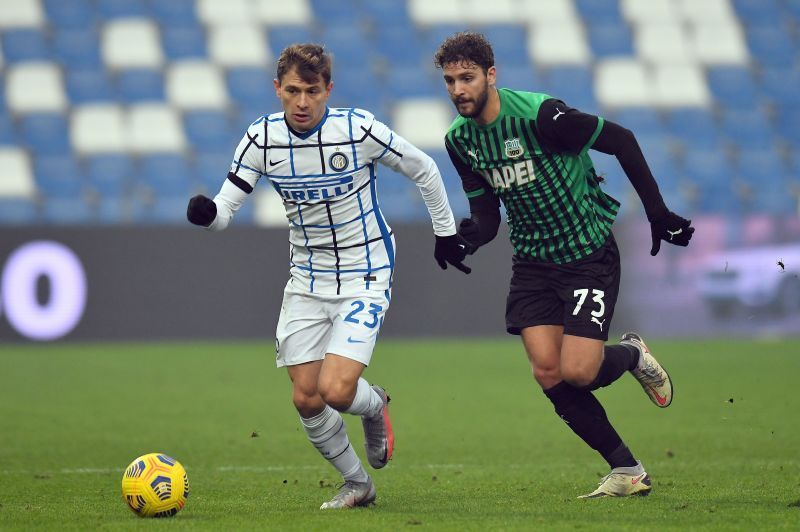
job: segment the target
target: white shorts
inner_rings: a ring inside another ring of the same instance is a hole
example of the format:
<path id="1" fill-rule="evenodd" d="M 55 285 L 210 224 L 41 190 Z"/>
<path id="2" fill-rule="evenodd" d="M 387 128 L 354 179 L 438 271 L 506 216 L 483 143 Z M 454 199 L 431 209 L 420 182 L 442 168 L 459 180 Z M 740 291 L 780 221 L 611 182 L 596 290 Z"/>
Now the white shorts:
<path id="1" fill-rule="evenodd" d="M 276 333 L 276 362 L 278 367 L 295 365 L 323 359 L 326 353 L 336 354 L 369 365 L 375 343 L 391 298 L 391 290 L 381 291 L 365 290 L 354 294 L 342 295 L 314 294 L 293 288 L 290 281 L 286 287 Z"/>

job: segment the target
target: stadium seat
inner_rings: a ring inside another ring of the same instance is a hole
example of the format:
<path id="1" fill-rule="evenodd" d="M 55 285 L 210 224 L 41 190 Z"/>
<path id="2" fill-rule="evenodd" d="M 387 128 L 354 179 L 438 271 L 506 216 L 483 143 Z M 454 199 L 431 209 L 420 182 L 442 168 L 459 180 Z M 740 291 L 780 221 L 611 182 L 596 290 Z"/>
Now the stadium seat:
<path id="1" fill-rule="evenodd" d="M 245 24 L 251 22 L 253 17 L 251 2 L 248 0 L 228 0 L 221 2 L 218 0 L 196 0 L 196 12 L 199 20 L 208 27 L 217 24 Z"/>
<path id="2" fill-rule="evenodd" d="M 800 109 L 796 108 L 783 108 L 777 116 L 777 120 L 776 127 L 779 134 L 785 142 L 789 143 L 794 150 L 796 150 L 795 155 L 798 161 L 800 161 Z M 800 171 L 798 174 L 800 178 Z"/>
<path id="3" fill-rule="evenodd" d="M 699 23 L 693 26 L 689 33 L 689 39 L 695 58 L 704 65 L 739 65 L 746 66 L 749 60 L 749 56 L 745 40 L 738 22 L 721 24 L 711 23 Z"/>
<path id="4" fill-rule="evenodd" d="M 542 91 L 562 100 L 570 106 L 586 112 L 596 113 L 598 108 L 593 89 L 593 74 L 587 67 L 575 66 L 563 66 L 550 68 L 540 87 Z"/>
<path id="5" fill-rule="evenodd" d="M 653 69 L 653 76 L 654 104 L 665 107 L 687 107 L 691 106 L 708 107 L 711 103 L 711 95 L 701 68 L 695 63 L 684 63 L 682 64 L 658 64 Z"/>
<path id="6" fill-rule="evenodd" d="M 528 13 L 528 2 L 524 0 L 520 2 L 516 0 L 494 0 L 490 3 L 483 0 L 462 0 L 461 7 L 465 24 L 479 26 L 497 24 L 506 24 L 519 21 L 521 13 L 523 16 Z M 546 4 L 559 4 L 554 0 L 549 0 Z"/>
<path id="7" fill-rule="evenodd" d="M 534 92 L 543 92 L 543 82 L 538 70 L 533 67 L 522 66 L 524 67 L 516 67 L 498 68 L 497 75 L 497 87 Z M 442 81 L 442 90 L 446 89 L 445 88 Z"/>
<path id="8" fill-rule="evenodd" d="M 761 83 L 762 91 L 765 97 L 783 113 L 783 109 L 791 108 L 800 104 L 800 71 L 796 68 L 771 68 L 763 70 Z"/>
<path id="9" fill-rule="evenodd" d="M 283 49 L 292 44 L 302 43 L 317 42 L 317 39 L 309 27 L 303 26 L 277 26 L 269 29 L 267 36 L 269 44 L 276 56 L 280 54 Z"/>
<path id="10" fill-rule="evenodd" d="M 86 156 L 87 183 L 101 198 L 120 199 L 128 192 L 135 172 L 134 165 L 131 157 L 124 154 L 100 154 Z"/>
<path id="11" fill-rule="evenodd" d="M 573 0 L 522 0 L 515 6 L 513 6 L 508 15 L 507 22 L 512 22 L 520 20 L 526 20 L 529 24 L 547 26 L 551 24 L 576 23 L 580 23 L 581 20 L 574 6 Z M 484 9 L 491 9 L 491 2 L 484 2 L 485 6 Z"/>
<path id="12" fill-rule="evenodd" d="M 148 7 L 145 4 L 145 0 L 97 0 L 97 11 L 103 19 L 107 20 L 111 19 L 135 17 L 146 17 L 150 15 Z M 153 2 L 157 4 L 161 2 Z"/>
<path id="13" fill-rule="evenodd" d="M 37 223 L 39 215 L 38 210 L 32 201 L 25 199 L 8 199 L 0 197 L 0 226 L 28 225 Z"/>
<path id="14" fill-rule="evenodd" d="M 73 29 L 60 29 L 55 32 L 53 38 L 53 47 L 56 57 L 61 63 L 65 70 L 76 69 L 100 69 L 104 67 L 100 54 L 99 37 L 95 30 L 80 28 Z"/>
<path id="15" fill-rule="evenodd" d="M 620 10 L 623 17 L 632 24 L 636 24 L 650 22 L 669 24 L 675 22 L 678 18 L 678 14 L 675 3 L 671 0 L 620 0 Z"/>
<path id="16" fill-rule="evenodd" d="M 372 1 L 362 3 L 361 8 L 366 16 L 378 30 L 379 35 L 386 30 L 399 27 L 407 30 L 413 28 L 413 24 L 411 20 L 407 7 L 407 2 L 399 2 L 395 0 L 370 0 Z"/>
<path id="17" fill-rule="evenodd" d="M 441 79 L 431 66 L 429 71 L 420 70 L 419 68 L 398 66 L 390 69 L 387 73 L 387 88 L 389 96 L 393 102 L 406 98 L 415 98 L 426 97 L 441 98 L 443 95 L 443 88 Z M 409 80 L 415 81 L 409 84 Z"/>
<path id="18" fill-rule="evenodd" d="M 324 28 L 321 37 L 321 42 L 325 43 L 326 48 L 333 54 L 334 60 L 335 68 L 344 67 L 369 67 L 372 60 L 372 52 L 373 48 L 367 36 L 356 28 L 345 26 Z"/>
<path id="19" fill-rule="evenodd" d="M 208 58 L 206 35 L 204 29 L 199 26 L 181 26 L 177 27 L 168 27 L 162 29 L 162 39 L 164 52 L 168 61 L 177 61 L 187 59 L 196 59 L 200 60 Z"/>
<path id="20" fill-rule="evenodd" d="M 625 23 L 607 23 L 603 24 L 593 23 L 588 26 L 588 37 L 591 50 L 594 56 L 600 58 L 619 56 L 630 56 L 634 55 L 633 41 L 630 29 Z"/>
<path id="21" fill-rule="evenodd" d="M 209 150 L 219 150 L 225 148 L 229 148 L 231 155 L 244 131 L 234 131 L 229 118 L 223 111 L 208 110 L 206 111 L 189 111 L 185 113 L 183 118 L 184 128 L 189 142 L 197 153 Z"/>
<path id="22" fill-rule="evenodd" d="M 427 0 L 408 0 L 408 7 L 409 15 L 412 21 L 419 26 L 427 26 L 437 24 L 464 23 L 465 18 L 465 14 L 461 7 L 461 0 L 438 0 L 434 3 Z"/>
<path id="23" fill-rule="evenodd" d="M 145 18 L 129 18 L 110 21 L 103 26 L 101 38 L 102 56 L 106 65 L 113 69 L 136 68 L 160 68 L 164 61 L 158 29 L 152 20 Z"/>
<path id="24" fill-rule="evenodd" d="M 221 146 L 217 146 L 215 150 L 208 150 L 196 153 L 193 164 L 191 168 L 198 182 L 198 186 L 202 187 L 210 197 L 215 196 L 219 191 L 225 180 L 233 159 L 234 153 L 234 148 L 227 150 Z M 265 181 L 258 186 L 269 186 Z"/>
<path id="25" fill-rule="evenodd" d="M 797 47 L 794 43 L 788 29 L 783 25 L 774 21 L 762 26 L 751 26 L 747 31 L 747 43 L 754 59 L 760 64 L 766 67 L 780 67 L 787 68 L 795 66 L 798 60 Z"/>
<path id="26" fill-rule="evenodd" d="M 675 19 L 672 23 L 656 20 L 650 20 L 636 24 L 634 31 L 634 47 L 639 58 L 651 63 L 659 65 L 670 63 L 683 64 L 693 59 L 693 51 L 689 46 L 686 32 L 681 22 Z"/>
<path id="27" fill-rule="evenodd" d="M 710 90 L 716 103 L 726 108 L 732 108 L 753 103 L 758 101 L 758 90 L 753 76 L 748 68 L 735 66 L 722 66 L 708 68 L 706 72 Z"/>
<path id="28" fill-rule="evenodd" d="M 290 2 L 283 0 L 255 0 L 255 13 L 259 21 L 271 28 L 280 25 L 310 25 L 313 19 L 311 9 L 307 0 L 294 0 Z"/>
<path id="29" fill-rule="evenodd" d="M 7 113 L 3 107 L 0 107 L 0 149 L 4 149 L 7 147 L 17 144 L 20 140 L 15 127 L 12 117 Z"/>
<path id="30" fill-rule="evenodd" d="M 259 67 L 265 67 L 272 58 L 272 54 L 262 28 L 254 24 L 240 24 L 230 25 L 221 25 L 211 26 L 209 30 L 209 56 L 214 63 L 225 67 L 240 67 L 244 66 Z"/>
<path id="31" fill-rule="evenodd" d="M 660 114 L 655 108 L 649 107 L 630 107 L 615 110 L 605 115 L 606 118 L 615 122 L 626 128 L 630 129 L 637 135 L 643 134 L 654 135 L 661 135 L 664 131 L 664 126 L 662 118 Z"/>
<path id="32" fill-rule="evenodd" d="M 70 122 L 70 136 L 73 148 L 78 154 L 87 154 L 117 152 L 123 152 L 129 148 L 127 144 L 125 118 L 122 110 L 118 105 L 100 104 L 76 106 L 73 110 Z"/>
<path id="33" fill-rule="evenodd" d="M 721 131 L 711 111 L 701 108 L 677 108 L 669 110 L 666 114 L 668 119 L 666 125 L 668 133 L 679 143 L 686 148 L 694 148 L 706 150 L 719 150 L 721 138 Z"/>
<path id="34" fill-rule="evenodd" d="M 600 25 L 610 27 L 618 27 L 624 24 L 618 0 L 575 0 L 575 5 L 578 12 L 586 24 L 591 26 Z"/>
<path id="35" fill-rule="evenodd" d="M 32 61 L 48 61 L 52 60 L 53 56 L 50 45 L 43 31 L 36 29 L 27 28 L 23 29 L 13 29 L 2 32 L 2 47 L 4 59 L 7 64 Z"/>
<path id="36" fill-rule="evenodd" d="M 168 66 L 166 76 L 166 91 L 169 102 L 182 110 L 191 109 L 223 109 L 228 103 L 228 95 L 220 67 L 212 63 L 201 61 L 182 61 L 172 63 Z"/>
<path id="37" fill-rule="evenodd" d="M 23 114 L 19 120 L 19 128 L 21 135 L 21 139 L 25 145 L 35 157 L 56 155 L 65 156 L 69 154 L 71 149 L 67 133 L 68 129 L 65 117 L 58 113 L 42 113 Z"/>
<path id="38" fill-rule="evenodd" d="M 327 0 L 309 0 L 311 12 L 318 23 L 325 27 L 349 27 L 353 30 L 358 30 L 362 23 L 363 14 L 356 0 L 339 0 L 336 2 L 331 2 Z"/>
<path id="39" fill-rule="evenodd" d="M 81 201 L 85 192 L 86 180 L 85 173 L 75 158 L 71 155 L 60 156 L 38 157 L 34 160 L 34 172 L 38 188 L 41 194 L 46 198 L 70 199 L 76 201 Z"/>
<path id="40" fill-rule="evenodd" d="M 121 100 L 126 103 L 159 102 L 165 101 L 165 89 L 162 71 L 158 69 L 142 68 L 135 68 L 133 69 L 126 69 L 118 72 L 116 78 L 116 84 Z"/>
<path id="41" fill-rule="evenodd" d="M 158 22 L 162 29 L 195 28 L 199 26 L 199 21 L 195 9 L 195 0 L 170 0 L 168 1 L 158 1 L 149 3 L 154 19 Z"/>
<path id="42" fill-rule="evenodd" d="M 654 97 L 652 87 L 643 64 L 633 59 L 623 59 L 613 58 L 599 61 L 595 69 L 594 88 L 596 97 L 599 103 L 605 107 L 614 108 L 626 106 L 648 106 L 654 102 Z"/>
<path id="43" fill-rule="evenodd" d="M 782 12 L 775 0 L 730 0 L 740 20 L 745 24 L 768 25 L 775 25 L 776 21 L 782 20 Z"/>
<path id="44" fill-rule="evenodd" d="M 589 63 L 591 55 L 583 28 L 577 18 L 560 22 L 554 21 L 550 23 L 537 25 L 528 32 L 527 46 L 528 54 L 538 66 L 567 65 L 584 65 Z"/>
<path id="45" fill-rule="evenodd" d="M 492 45 L 495 57 L 495 64 L 499 67 L 526 67 L 531 68 L 531 59 L 528 55 L 525 45 L 527 41 L 527 28 L 520 24 L 492 24 L 494 25 L 481 26 L 480 31 L 485 35 Z M 433 51 L 425 54 L 426 61 L 430 61 L 433 54 Z"/>
<path id="46" fill-rule="evenodd" d="M 430 148 L 439 149 L 443 147 L 444 137 L 454 117 L 454 112 L 452 106 L 442 99 L 407 99 L 397 103 L 394 107 L 393 117 L 391 122 L 395 131 L 418 147 L 424 150 Z M 424 116 L 424 120 L 419 119 Z"/>
<path id="47" fill-rule="evenodd" d="M 129 149 L 134 152 L 143 153 L 181 152 L 186 148 L 187 144 L 182 125 L 177 110 L 164 104 L 156 103 L 137 104 L 130 107 L 127 127 L 129 138 Z"/>
<path id="48" fill-rule="evenodd" d="M 138 174 L 140 183 L 150 188 L 155 196 L 171 196 L 182 195 L 185 202 L 189 198 L 192 190 L 193 174 L 187 161 L 182 155 L 174 154 L 156 154 L 152 155 L 146 155 L 142 157 Z M 185 207 L 183 213 L 185 216 Z"/>
<path id="49" fill-rule="evenodd" d="M 87 202 L 82 199 L 78 200 L 71 198 L 51 197 L 53 198 L 45 198 L 41 216 L 43 221 L 50 224 L 85 225 L 89 225 L 93 220 L 93 216 L 90 208 Z"/>
<path id="50" fill-rule="evenodd" d="M 4 30 L 10 28 L 42 28 L 45 24 L 45 14 L 43 9 L 39 0 L 7 0 L 0 2 L 0 30 Z"/>
<path id="51" fill-rule="evenodd" d="M 60 71 L 54 63 L 28 62 L 14 65 L 7 68 L 6 91 L 6 100 L 9 110 L 16 113 L 40 112 L 61 112 L 68 106 Z"/>
<path id="52" fill-rule="evenodd" d="M 724 138 L 737 149 L 765 149 L 771 146 L 775 140 L 775 132 L 771 125 L 769 118 L 763 109 L 757 109 L 750 108 L 746 110 L 734 110 L 723 113 L 721 124 Z"/>
<path id="53" fill-rule="evenodd" d="M 738 24 L 735 13 L 730 4 L 730 0 L 703 0 L 699 2 L 695 0 L 677 0 L 674 5 L 679 15 L 683 20 L 692 24 L 711 24 L 715 25 L 726 24 Z"/>
<path id="54" fill-rule="evenodd" d="M 0 198 L 33 198 L 35 191 L 35 182 L 30 159 L 27 153 L 22 149 L 15 147 L 0 147 Z"/>
<path id="55" fill-rule="evenodd" d="M 233 103 L 238 107 L 244 109 L 258 109 L 260 114 L 273 107 L 277 107 L 278 103 L 275 98 L 272 86 L 273 75 L 264 68 L 233 68 L 228 70 L 226 76 L 227 88 Z M 334 70 L 334 75 L 338 74 L 338 70 Z"/>
<path id="56" fill-rule="evenodd" d="M 70 0 L 66 2 L 63 0 L 43 0 L 44 8 L 46 14 L 47 22 L 55 28 L 59 30 L 84 30 L 93 27 L 97 17 L 97 13 L 92 3 L 88 0 Z"/>
<path id="57" fill-rule="evenodd" d="M 116 101 L 116 91 L 113 89 L 105 69 L 85 68 L 75 68 L 71 69 L 65 69 L 66 85 L 66 90 L 71 104 L 97 103 L 101 102 L 112 103 Z"/>
<path id="58" fill-rule="evenodd" d="M 375 43 L 375 50 L 382 58 L 388 69 L 397 66 L 423 68 L 423 64 L 432 62 L 433 53 L 426 53 L 430 47 L 422 45 L 420 36 L 414 27 L 399 25 L 382 29 Z M 338 64 L 334 68 L 334 74 L 337 75 Z"/>

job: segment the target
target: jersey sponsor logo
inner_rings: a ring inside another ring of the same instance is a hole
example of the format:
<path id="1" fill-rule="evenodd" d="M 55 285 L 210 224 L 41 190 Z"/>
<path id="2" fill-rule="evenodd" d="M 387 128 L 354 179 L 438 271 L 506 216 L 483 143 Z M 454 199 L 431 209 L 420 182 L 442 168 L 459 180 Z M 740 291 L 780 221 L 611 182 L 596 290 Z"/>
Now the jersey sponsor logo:
<path id="1" fill-rule="evenodd" d="M 504 145 L 505 151 L 506 156 L 510 158 L 517 158 L 523 154 L 524 150 L 521 145 L 519 138 L 512 138 L 504 141 Z"/>
<path id="2" fill-rule="evenodd" d="M 274 185 L 282 197 L 288 200 L 296 201 L 315 200 L 324 200 L 344 195 L 354 189 L 353 176 L 350 175 L 345 177 L 319 182 L 290 183 L 276 184 Z"/>
<path id="3" fill-rule="evenodd" d="M 489 170 L 478 170 L 481 174 L 492 187 L 496 189 L 510 189 L 512 185 L 519 186 L 532 182 L 536 179 L 533 163 L 530 159 L 526 159 L 515 164 Z"/>
<path id="4" fill-rule="evenodd" d="M 330 167 L 337 171 L 341 171 L 348 167 L 349 161 L 348 157 L 344 153 L 336 152 L 329 157 L 329 163 Z"/>

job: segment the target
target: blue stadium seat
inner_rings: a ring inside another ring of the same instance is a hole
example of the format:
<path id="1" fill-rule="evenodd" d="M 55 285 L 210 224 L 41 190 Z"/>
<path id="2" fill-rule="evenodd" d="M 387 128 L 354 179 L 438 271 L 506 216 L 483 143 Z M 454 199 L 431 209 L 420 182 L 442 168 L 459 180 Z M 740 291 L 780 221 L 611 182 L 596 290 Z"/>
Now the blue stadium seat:
<path id="1" fill-rule="evenodd" d="M 556 98 L 560 99 L 572 107 L 585 112 L 596 113 L 598 109 L 598 105 L 594 96 L 593 85 L 593 74 L 589 68 L 565 66 L 551 68 L 544 79 L 541 88 L 545 92 Z"/>
<path id="2" fill-rule="evenodd" d="M 12 117 L 7 112 L 4 106 L 0 106 L 0 147 L 5 146 L 10 146 L 18 144 L 19 138 Z M 1 78 L 0 83 L 2 83 Z"/>
<path id="3" fill-rule="evenodd" d="M 400 98 L 416 98 L 425 97 L 440 98 L 446 94 L 445 91 L 444 83 L 438 75 L 433 72 L 429 72 L 411 67 L 396 67 L 389 70 L 387 74 L 387 88 L 389 97 L 394 101 Z"/>
<path id="4" fill-rule="evenodd" d="M 166 58 L 170 60 L 195 59 L 206 59 L 208 56 L 206 34 L 202 27 L 198 26 L 180 26 L 176 27 L 165 27 L 162 31 L 162 44 Z"/>
<path id="5" fill-rule="evenodd" d="M 160 70 L 145 68 L 138 68 L 119 71 L 116 82 L 120 96 L 123 102 L 134 103 L 138 103 L 148 101 L 155 101 L 160 102 L 165 100 L 165 89 L 163 75 Z"/>
<path id="6" fill-rule="evenodd" d="M 270 28 L 267 35 L 270 46 L 273 52 L 276 56 L 286 47 L 292 44 L 300 43 L 317 42 L 318 40 L 309 28 L 305 26 L 290 26 L 278 26 Z"/>
<path id="7" fill-rule="evenodd" d="M 687 149 L 684 162 L 684 172 L 690 178 L 692 182 L 699 186 L 702 185 L 722 187 L 729 186 L 731 182 L 737 174 L 734 168 L 722 151 L 713 151 L 702 149 Z"/>
<path id="8" fill-rule="evenodd" d="M 19 128 L 23 142 L 30 150 L 34 157 L 55 155 L 60 156 L 67 155 L 72 151 L 69 142 L 69 126 L 64 116 L 56 113 L 43 113 L 24 114 L 20 119 Z"/>
<path id="9" fill-rule="evenodd" d="M 91 69 L 101 69 L 104 65 L 100 53 L 100 44 L 98 34 L 92 29 L 75 29 L 60 29 L 55 32 L 53 44 L 57 59 L 68 69 L 78 68 Z"/>
<path id="10" fill-rule="evenodd" d="M 258 114 L 264 113 L 269 109 L 278 105 L 272 89 L 274 75 L 262 68 L 241 67 L 229 69 L 226 78 L 228 91 L 234 104 L 243 109 L 259 109 Z"/>
<path id="11" fill-rule="evenodd" d="M 229 148 L 232 154 L 244 131 L 234 131 L 228 116 L 223 111 L 205 110 L 203 111 L 189 111 L 184 114 L 184 130 L 190 143 L 197 152 Z"/>
<path id="12" fill-rule="evenodd" d="M 381 95 L 386 91 L 380 79 L 374 76 L 364 76 L 363 69 L 347 67 L 341 67 L 334 70 L 334 86 L 329 103 L 332 107 L 359 107 L 375 113 L 383 110 L 383 103 Z"/>
<path id="13" fill-rule="evenodd" d="M 800 70 L 793 68 L 772 68 L 763 70 L 761 86 L 764 96 L 774 104 L 779 107 L 781 113 L 785 109 L 795 107 L 800 104 Z"/>
<path id="14" fill-rule="evenodd" d="M 97 12 L 105 19 L 110 19 L 130 17 L 146 17 L 150 14 L 143 0 L 97 0 Z M 170 0 L 162 3 L 168 3 L 174 0 Z M 163 2 L 152 2 L 156 4 Z"/>
<path id="15" fill-rule="evenodd" d="M 360 5 L 354 0 L 337 0 L 335 3 L 328 0 L 310 0 L 311 10 L 317 22 L 324 27 L 338 26 L 351 28 L 351 31 L 357 30 L 363 21 L 364 15 Z"/>
<path id="16" fill-rule="evenodd" d="M 781 109 L 777 116 L 777 130 L 782 139 L 791 145 L 793 149 L 798 150 L 796 154 L 800 158 L 800 109 L 796 108 L 789 108 L 785 109 Z"/>
<path id="17" fill-rule="evenodd" d="M 527 53 L 527 31 L 525 26 L 518 24 L 504 24 L 500 25 L 490 25 L 481 27 L 480 30 L 492 44 L 495 58 L 495 63 L 500 67 L 529 67 L 531 63 Z M 431 51 L 426 54 L 426 59 L 430 62 L 433 52 Z"/>
<path id="18" fill-rule="evenodd" d="M 33 159 L 34 173 L 38 187 L 45 198 L 58 198 L 76 200 L 80 200 L 85 192 L 86 180 L 84 171 L 72 154 L 63 156 L 39 156 Z"/>
<path id="19" fill-rule="evenodd" d="M 595 57 L 602 58 L 613 56 L 624 56 L 631 57 L 635 55 L 633 44 L 633 40 L 629 26 L 621 22 L 615 23 L 593 23 L 588 25 L 588 38 L 591 49 Z"/>
<path id="20" fill-rule="evenodd" d="M 710 67 L 707 71 L 708 84 L 716 103 L 728 109 L 758 102 L 758 90 L 752 74 L 748 68 L 733 66 L 719 66 L 717 67 Z"/>
<path id="21" fill-rule="evenodd" d="M 54 27 L 60 29 L 84 29 L 93 27 L 97 17 L 96 9 L 92 5 L 90 0 L 72 0 L 68 1 L 60 0 L 44 0 L 44 4 L 47 20 Z"/>
<path id="22" fill-rule="evenodd" d="M 420 29 L 420 33 L 422 44 L 424 49 L 429 50 L 431 57 L 444 40 L 456 33 L 468 29 L 464 25 L 454 24 L 434 24 Z M 526 45 L 523 43 L 523 47 Z"/>
<path id="23" fill-rule="evenodd" d="M 579 13 L 587 25 L 602 24 L 620 25 L 624 23 L 620 10 L 618 0 L 575 0 L 575 4 Z"/>
<path id="24" fill-rule="evenodd" d="M 94 103 L 103 102 L 115 102 L 116 96 L 105 69 L 66 69 L 65 72 L 66 91 L 70 101 L 74 104 Z"/>
<path id="25" fill-rule="evenodd" d="M 195 0 L 171 0 L 167 1 L 159 1 L 151 2 L 151 9 L 155 20 L 164 28 L 182 27 L 183 28 L 199 26 L 199 23 L 195 9 Z"/>
<path id="26" fill-rule="evenodd" d="M 760 182 L 777 181 L 783 182 L 784 177 L 788 169 L 783 160 L 780 153 L 773 147 L 762 149 L 746 149 L 737 153 L 738 158 L 736 167 L 740 176 Z"/>
<path id="27" fill-rule="evenodd" d="M 709 150 L 717 150 L 720 146 L 721 132 L 711 112 L 696 108 L 676 108 L 667 113 L 668 120 L 666 125 L 668 133 L 673 136 L 673 139 L 685 147 Z"/>
<path id="28" fill-rule="evenodd" d="M 747 40 L 750 51 L 759 64 L 766 67 L 793 67 L 797 61 L 797 47 L 787 29 L 783 26 L 773 21 L 767 25 L 750 27 L 747 31 Z"/>
<path id="29" fill-rule="evenodd" d="M 26 61 L 49 61 L 53 59 L 52 51 L 49 43 L 44 33 L 41 31 L 33 29 L 10 29 L 2 32 L 2 50 L 5 61 L 9 63 L 14 63 Z"/>
<path id="30" fill-rule="evenodd" d="M 386 30 L 401 27 L 405 29 L 413 28 L 413 23 L 410 19 L 407 7 L 407 2 L 394 0 L 369 0 L 371 1 L 361 3 L 360 8 L 366 17 L 368 17 L 377 28 L 378 38 Z"/>
<path id="31" fill-rule="evenodd" d="M 736 149 L 750 149 L 769 148 L 776 140 L 775 132 L 770 123 L 768 114 L 762 109 L 752 109 L 746 110 L 735 110 L 723 113 L 721 123 L 725 140 L 735 145 Z"/>
<path id="32" fill-rule="evenodd" d="M 633 108 L 621 108 L 605 115 L 605 117 L 633 131 L 636 136 L 652 135 L 661 135 L 664 131 L 664 123 L 660 114 L 656 109 L 649 107 L 637 107 Z"/>
<path id="33" fill-rule="evenodd" d="M 785 0 L 784 5 L 788 14 L 795 19 L 794 21 L 795 23 L 800 22 L 800 0 Z"/>
<path id="34" fill-rule="evenodd" d="M 225 180 L 233 158 L 234 150 L 225 150 L 218 146 L 216 150 L 212 151 L 205 151 L 197 153 L 194 162 L 192 166 L 194 174 L 199 182 L 199 186 L 203 188 L 211 198 L 218 193 Z M 266 185 L 266 183 L 261 183 L 260 186 Z"/>
<path id="35" fill-rule="evenodd" d="M 521 67 L 516 67 L 498 68 L 497 77 L 497 87 L 532 92 L 542 92 L 543 82 L 537 71 L 531 66 L 523 66 Z"/>
<path id="36" fill-rule="evenodd" d="M 736 13 L 741 21 L 745 24 L 768 25 L 772 24 L 774 26 L 777 21 L 782 21 L 782 12 L 776 0 L 733 0 L 732 3 Z"/>
<path id="37" fill-rule="evenodd" d="M 25 199 L 14 199 L 0 198 L 0 225 L 19 225 L 34 224 L 38 222 L 39 215 L 36 207 L 33 202 Z"/>
<path id="38" fill-rule="evenodd" d="M 359 67 L 369 66 L 371 61 L 374 47 L 365 35 L 356 28 L 344 26 L 337 27 L 324 27 L 321 42 L 325 43 L 326 48 L 333 54 L 335 68 L 346 67 Z"/>
<path id="39" fill-rule="evenodd" d="M 134 165 L 130 156 L 123 154 L 99 154 L 86 157 L 86 162 L 88 178 L 88 183 L 93 190 L 99 194 L 101 198 L 119 199 L 125 195 L 129 190 L 134 173 Z"/>
<path id="40" fill-rule="evenodd" d="M 150 187 L 156 196 L 165 196 L 182 195 L 188 198 L 192 188 L 193 176 L 189 164 L 182 155 L 172 154 L 155 154 L 142 157 L 138 175 L 140 182 Z"/>
<path id="41" fill-rule="evenodd" d="M 390 69 L 396 66 L 410 67 L 415 66 L 421 68 L 426 60 L 429 65 L 432 60 L 432 54 L 427 53 L 421 44 L 417 30 L 413 27 L 400 25 L 384 28 L 376 37 L 375 49 L 383 58 Z"/>
<path id="42" fill-rule="evenodd" d="M 42 219 L 46 222 L 55 225 L 61 225 L 65 224 L 76 225 L 89 225 L 93 220 L 92 212 L 85 200 L 78 198 L 72 198 L 52 197 L 45 199 L 43 206 Z"/>

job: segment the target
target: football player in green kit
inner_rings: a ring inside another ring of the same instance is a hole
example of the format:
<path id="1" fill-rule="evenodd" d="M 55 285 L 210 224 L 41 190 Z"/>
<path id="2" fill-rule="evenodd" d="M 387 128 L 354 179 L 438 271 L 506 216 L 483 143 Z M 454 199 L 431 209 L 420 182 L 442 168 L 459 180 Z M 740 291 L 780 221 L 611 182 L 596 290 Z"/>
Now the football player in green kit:
<path id="1" fill-rule="evenodd" d="M 458 233 L 476 249 L 495 238 L 500 222 L 500 201 L 505 207 L 513 250 L 512 275 L 506 309 L 507 331 L 521 337 L 536 380 L 568 426 L 607 461 L 612 471 L 602 479 L 598 488 L 582 497 L 648 495 L 652 486 L 647 472 L 618 435 L 592 391 L 609 385 L 629 370 L 658 408 L 669 407 L 673 396 L 671 379 L 637 333 L 625 333 L 617 345 L 605 345 L 618 294 L 620 278 L 619 252 L 611 230 L 620 203 L 601 189 L 588 150 L 592 149 L 615 156 L 640 197 L 651 226 L 653 256 L 659 251 L 662 240 L 686 247 L 694 231 L 690 221 L 668 211 L 633 133 L 619 125 L 569 107 L 565 102 L 545 94 L 497 88 L 492 45 L 479 33 L 463 32 L 446 39 L 435 54 L 435 64 L 443 71 L 446 88 L 459 114 L 445 136 L 446 149 L 459 174 L 470 205 L 470 218 L 462 220 Z"/>

